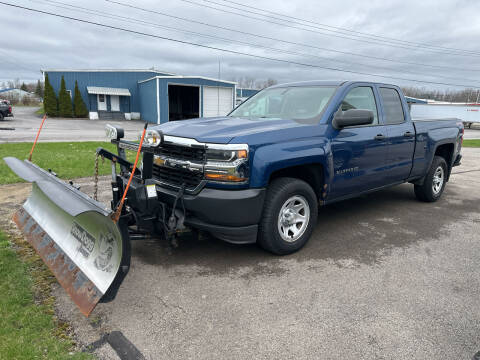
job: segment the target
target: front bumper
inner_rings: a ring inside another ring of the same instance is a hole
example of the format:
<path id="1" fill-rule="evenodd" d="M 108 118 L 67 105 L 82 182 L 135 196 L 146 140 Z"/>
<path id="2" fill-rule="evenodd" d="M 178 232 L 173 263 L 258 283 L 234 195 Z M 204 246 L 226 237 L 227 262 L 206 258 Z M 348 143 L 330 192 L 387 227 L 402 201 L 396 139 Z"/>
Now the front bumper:
<path id="1" fill-rule="evenodd" d="M 196 195 L 184 195 L 183 197 L 186 213 L 184 222 L 188 227 L 206 231 L 218 238 L 225 241 L 238 244 L 255 243 L 257 236 L 258 226 L 262 213 L 265 194 L 265 189 L 222 190 L 209 188 L 205 188 Z M 172 206 L 177 192 L 158 186 L 157 191 L 158 200 Z"/>

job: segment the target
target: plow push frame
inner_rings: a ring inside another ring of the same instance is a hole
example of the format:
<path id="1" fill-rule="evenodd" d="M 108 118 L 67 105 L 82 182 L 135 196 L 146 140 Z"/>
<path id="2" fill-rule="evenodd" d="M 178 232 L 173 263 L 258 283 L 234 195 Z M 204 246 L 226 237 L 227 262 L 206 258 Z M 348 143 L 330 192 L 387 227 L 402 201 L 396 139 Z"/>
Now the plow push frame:
<path id="1" fill-rule="evenodd" d="M 114 134 L 116 138 L 111 141 L 117 144 L 118 156 L 102 148 L 96 149 L 97 156 L 110 160 L 112 164 L 112 194 L 111 209 L 105 208 L 103 204 L 83 193 L 72 181 L 68 183 L 59 179 L 51 170 L 46 171 L 31 162 L 32 154 L 45 120 L 44 116 L 28 159 L 23 161 L 12 157 L 3 158 L 8 166 L 20 177 L 33 184 L 31 194 L 24 204 L 13 216 L 13 220 L 36 251 L 83 314 L 88 317 L 98 303 L 112 301 L 130 268 L 131 254 L 131 231 L 133 240 L 147 238 L 145 233 L 136 233 L 129 227 L 137 223 L 133 213 L 126 211 L 125 203 L 129 192 L 146 191 L 146 184 L 137 176 L 141 173 L 137 167 L 147 126 L 145 123 L 139 144 L 126 142 L 121 146 L 123 130 L 112 126 L 107 126 L 110 138 Z M 126 160 L 124 147 L 137 151 L 135 162 L 131 163 Z M 153 156 L 145 145 L 144 157 Z M 120 175 L 116 170 L 117 163 L 120 167 Z M 171 232 L 165 231 L 166 236 Z"/>

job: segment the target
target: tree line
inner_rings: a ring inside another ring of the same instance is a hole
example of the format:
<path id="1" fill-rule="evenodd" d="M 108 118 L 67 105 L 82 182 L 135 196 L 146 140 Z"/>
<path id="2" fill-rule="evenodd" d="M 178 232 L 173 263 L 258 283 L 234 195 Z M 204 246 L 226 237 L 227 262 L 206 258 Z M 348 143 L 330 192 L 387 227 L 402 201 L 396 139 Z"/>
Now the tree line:
<path id="1" fill-rule="evenodd" d="M 70 94 L 67 92 L 64 77 L 62 76 L 58 98 L 49 80 L 48 74 L 45 74 L 44 104 L 44 110 L 47 115 L 53 117 L 76 117 L 83 118 L 88 116 L 88 110 L 79 90 L 77 81 L 75 81 L 75 87 L 74 91 L 73 102 Z"/>
<path id="2" fill-rule="evenodd" d="M 438 101 L 453 102 L 474 103 L 478 103 L 480 100 L 480 89 L 472 89 L 454 90 L 450 89 L 442 90 L 434 90 L 421 87 L 403 87 L 402 89 L 406 96 L 414 97 L 416 98 L 434 100 Z"/>

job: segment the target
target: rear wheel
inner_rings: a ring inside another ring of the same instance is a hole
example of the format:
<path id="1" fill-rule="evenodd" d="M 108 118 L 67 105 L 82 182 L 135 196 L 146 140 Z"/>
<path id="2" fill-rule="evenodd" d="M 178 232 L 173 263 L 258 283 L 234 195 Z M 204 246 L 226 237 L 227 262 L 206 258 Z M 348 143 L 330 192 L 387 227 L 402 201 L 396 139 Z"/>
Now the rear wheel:
<path id="1" fill-rule="evenodd" d="M 444 158 L 439 156 L 435 156 L 430 169 L 425 178 L 423 185 L 415 185 L 414 189 L 417 199 L 421 201 L 428 202 L 434 202 L 438 200 L 441 196 L 444 190 L 446 183 L 447 170 L 448 168 L 446 162 Z"/>
<path id="2" fill-rule="evenodd" d="M 293 178 L 281 178 L 273 181 L 268 187 L 262 218 L 259 229 L 258 242 L 263 248 L 275 254 L 281 255 L 293 253 L 303 247 L 310 237 L 312 233 L 317 220 L 318 212 L 318 204 L 316 196 L 312 188 L 305 182 L 301 180 Z"/>
<path id="3" fill-rule="evenodd" d="M 0 112 L 0 121 L 4 120 L 4 116 L 3 113 Z"/>

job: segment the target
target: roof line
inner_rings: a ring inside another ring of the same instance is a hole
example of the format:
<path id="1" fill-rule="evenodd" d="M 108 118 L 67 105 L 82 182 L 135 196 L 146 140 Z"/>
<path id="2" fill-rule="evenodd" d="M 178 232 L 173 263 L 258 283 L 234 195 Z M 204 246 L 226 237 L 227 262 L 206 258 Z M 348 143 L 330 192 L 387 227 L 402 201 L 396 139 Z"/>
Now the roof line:
<path id="1" fill-rule="evenodd" d="M 152 72 L 174 76 L 176 74 L 158 70 L 146 69 L 40 69 L 41 73 L 48 72 Z"/>
<path id="2" fill-rule="evenodd" d="M 157 78 L 162 79 L 200 79 L 214 81 L 225 83 L 227 83 L 237 85 L 237 82 L 235 82 L 224 80 L 212 78 L 201 76 L 188 76 L 178 75 L 174 75 L 172 76 L 154 76 L 154 77 L 139 81 L 137 82 L 140 83 L 147 82 Z"/>

